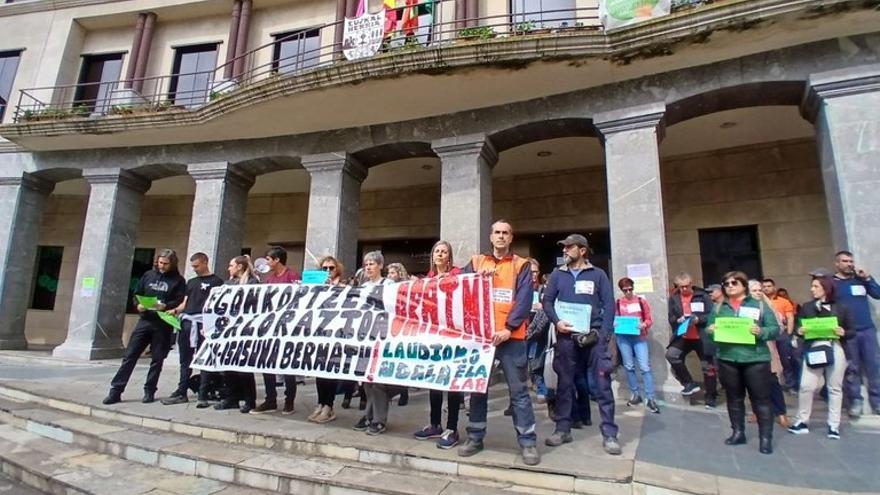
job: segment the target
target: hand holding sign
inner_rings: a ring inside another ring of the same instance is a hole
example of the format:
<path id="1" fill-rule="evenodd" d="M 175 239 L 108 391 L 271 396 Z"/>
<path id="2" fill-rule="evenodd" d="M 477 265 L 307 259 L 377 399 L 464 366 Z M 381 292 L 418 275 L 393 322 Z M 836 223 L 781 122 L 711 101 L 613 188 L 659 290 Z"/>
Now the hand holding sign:
<path id="1" fill-rule="evenodd" d="M 838 326 L 840 325 L 836 316 L 827 317 L 805 318 L 802 321 L 802 330 L 805 340 L 836 339 L 844 333 L 837 333 L 837 329 L 844 330 Z"/>
<path id="2" fill-rule="evenodd" d="M 715 342 L 735 344 L 749 344 L 754 345 L 756 341 L 753 331 L 755 326 L 753 319 L 746 317 L 718 317 L 715 321 L 714 328 L 712 328 L 713 337 Z"/>

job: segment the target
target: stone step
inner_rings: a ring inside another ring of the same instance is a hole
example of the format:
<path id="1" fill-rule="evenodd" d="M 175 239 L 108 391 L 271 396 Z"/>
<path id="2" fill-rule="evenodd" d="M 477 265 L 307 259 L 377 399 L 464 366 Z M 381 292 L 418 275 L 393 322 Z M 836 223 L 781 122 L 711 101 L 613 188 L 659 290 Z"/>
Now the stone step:
<path id="1" fill-rule="evenodd" d="M 99 453 L 71 444 L 18 428 L 13 425 L 0 423 L 0 466 L 4 475 L 41 493 L 91 495 L 266 495 L 270 492 L 245 488 L 232 484 L 196 476 L 181 474 Z M 15 487 L 10 493 L 32 493 Z"/>
<path id="2" fill-rule="evenodd" d="M 538 467 L 524 466 L 518 456 L 510 452 L 487 450 L 477 456 L 466 458 L 458 457 L 455 452 L 437 449 L 432 442 L 419 442 L 411 438 L 395 437 L 393 442 L 382 441 L 362 434 L 355 434 L 347 428 L 321 428 L 307 423 L 285 422 L 284 428 L 270 418 L 259 417 L 243 424 L 238 415 L 202 414 L 181 409 L 128 402 L 123 405 L 105 406 L 43 391 L 34 392 L 2 383 L 0 387 L 0 394 L 22 401 L 32 402 L 43 408 L 72 413 L 94 421 L 111 421 L 130 426 L 147 428 L 157 435 L 172 433 L 199 439 L 225 443 L 224 449 L 241 448 L 266 448 L 287 454 L 308 458 L 317 457 L 344 463 L 355 462 L 381 469 L 393 469 L 432 475 L 459 477 L 475 482 L 485 482 L 502 486 L 526 487 L 564 493 L 624 493 L 631 488 L 633 460 L 577 450 L 577 454 L 584 462 L 572 463 L 569 456 L 555 460 L 545 458 Z"/>
<path id="3" fill-rule="evenodd" d="M 114 421 L 89 418 L 73 413 L 43 408 L 36 404 L 0 398 L 0 420 L 32 435 L 37 435 L 75 447 L 187 476 L 196 476 L 222 483 L 232 483 L 250 488 L 297 494 L 328 493 L 374 493 L 392 495 L 447 495 L 472 493 L 506 495 L 521 491 L 538 493 L 542 491 L 509 483 L 492 483 L 481 480 L 463 480 L 456 476 L 419 473 L 353 461 L 342 461 L 314 456 L 295 455 L 276 449 L 235 446 L 224 442 L 193 438 L 179 433 L 157 431 Z"/>

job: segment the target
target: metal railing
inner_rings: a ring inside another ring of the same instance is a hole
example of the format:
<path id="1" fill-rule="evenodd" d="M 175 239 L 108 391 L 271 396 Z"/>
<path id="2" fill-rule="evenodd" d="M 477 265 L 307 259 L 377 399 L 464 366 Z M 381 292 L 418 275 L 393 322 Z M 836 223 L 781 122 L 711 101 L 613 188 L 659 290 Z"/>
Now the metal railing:
<path id="1" fill-rule="evenodd" d="M 343 29 L 343 22 L 332 22 L 305 29 L 262 45 L 209 71 L 147 77 L 137 81 L 127 80 L 34 88 L 20 90 L 14 117 L 15 122 L 35 122 L 53 120 L 98 118 L 103 116 L 182 111 L 198 108 L 231 93 L 272 78 L 292 78 L 344 61 L 342 43 L 337 42 L 336 29 Z M 476 18 L 455 19 L 455 0 L 426 1 L 394 10 L 397 15 L 395 29 L 388 30 L 376 56 L 400 54 L 429 48 L 442 50 L 461 42 L 487 41 L 498 38 L 525 36 L 565 36 L 575 32 L 601 29 L 597 7 L 523 11 L 524 0 L 514 0 L 508 5 L 514 10 Z M 421 13 L 415 26 L 403 27 L 400 12 L 411 7 Z M 227 78 L 237 60 L 244 60 L 242 72 Z M 284 56 L 283 44 L 293 53 Z M 142 88 L 137 92 L 130 90 L 131 86 Z"/>

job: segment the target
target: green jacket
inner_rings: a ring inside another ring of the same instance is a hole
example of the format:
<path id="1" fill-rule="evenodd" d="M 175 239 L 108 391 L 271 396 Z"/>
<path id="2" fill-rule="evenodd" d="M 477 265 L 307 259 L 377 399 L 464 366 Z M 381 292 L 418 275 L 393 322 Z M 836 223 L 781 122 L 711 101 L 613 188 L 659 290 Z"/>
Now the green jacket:
<path id="1" fill-rule="evenodd" d="M 760 309 L 760 318 L 758 323 L 761 328 L 761 334 L 757 336 L 755 345 L 744 344 L 716 343 L 717 348 L 716 355 L 718 359 L 738 363 L 769 362 L 771 357 L 767 342 L 775 340 L 779 332 L 779 328 L 776 316 L 771 307 L 747 295 L 741 307 L 748 307 Z M 726 297 L 724 302 L 717 306 L 709 316 L 708 325 L 714 325 L 716 317 L 733 317 L 738 316 Z"/>

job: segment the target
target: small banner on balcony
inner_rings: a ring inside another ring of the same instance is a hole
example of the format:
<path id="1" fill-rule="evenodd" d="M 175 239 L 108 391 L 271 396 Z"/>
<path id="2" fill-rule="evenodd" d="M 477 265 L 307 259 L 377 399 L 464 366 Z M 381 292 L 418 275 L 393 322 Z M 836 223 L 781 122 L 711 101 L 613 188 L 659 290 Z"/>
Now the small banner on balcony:
<path id="1" fill-rule="evenodd" d="M 451 391 L 485 392 L 494 357 L 491 341 L 494 331 L 491 277 L 469 274 L 435 279 L 424 279 L 403 283 L 365 287 L 334 287 L 323 285 L 288 284 L 224 286 L 213 289 L 205 305 L 203 317 L 205 341 L 196 353 L 192 367 L 206 371 L 234 371 L 300 375 Z"/>
<path id="2" fill-rule="evenodd" d="M 599 7 L 600 20 L 605 29 L 608 30 L 630 25 L 651 19 L 664 16 L 669 14 L 671 9 L 671 0 L 599 0 Z"/>
<path id="3" fill-rule="evenodd" d="M 381 46 L 385 32 L 385 24 L 386 14 L 384 8 L 376 13 L 361 12 L 356 18 L 344 18 L 343 41 L 343 53 L 347 60 L 355 60 L 374 56 Z"/>

